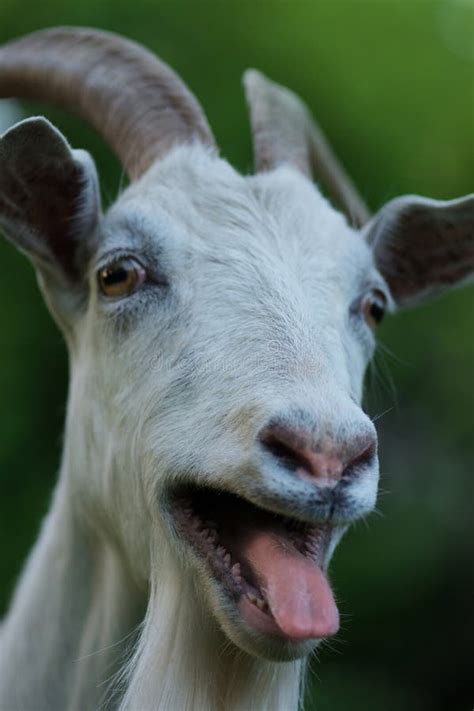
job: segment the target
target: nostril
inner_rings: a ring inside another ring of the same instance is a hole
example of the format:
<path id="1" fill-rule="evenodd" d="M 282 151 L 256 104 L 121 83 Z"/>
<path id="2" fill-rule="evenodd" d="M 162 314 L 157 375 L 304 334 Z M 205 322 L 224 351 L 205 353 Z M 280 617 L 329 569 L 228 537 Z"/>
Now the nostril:
<path id="1" fill-rule="evenodd" d="M 292 470 L 303 469 L 311 472 L 311 464 L 301 452 L 286 442 L 282 441 L 279 437 L 274 434 L 268 432 L 260 437 L 260 441 L 264 448 L 283 465 L 287 468 Z"/>
<path id="2" fill-rule="evenodd" d="M 364 442 L 362 450 L 359 449 L 359 452 L 351 458 L 344 470 L 343 477 L 347 477 L 352 475 L 358 471 L 358 470 L 366 468 L 372 465 L 375 459 L 377 452 L 377 443 L 375 438 L 369 438 Z"/>

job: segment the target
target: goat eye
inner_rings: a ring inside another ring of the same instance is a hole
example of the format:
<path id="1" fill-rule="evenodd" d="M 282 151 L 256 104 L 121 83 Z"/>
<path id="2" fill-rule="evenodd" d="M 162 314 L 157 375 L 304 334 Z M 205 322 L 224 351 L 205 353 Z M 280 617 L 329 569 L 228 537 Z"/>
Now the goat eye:
<path id="1" fill-rule="evenodd" d="M 131 258 L 123 258 L 115 261 L 103 268 L 98 273 L 98 281 L 101 292 L 107 297 L 112 299 L 116 299 L 128 296 L 134 292 L 146 279 L 146 273 L 143 267 L 135 260 Z"/>
<path id="2" fill-rule="evenodd" d="M 364 297 L 362 301 L 362 309 L 364 317 L 369 326 L 373 328 L 381 322 L 385 314 L 387 304 L 387 300 L 383 292 L 377 289 L 375 289 Z"/>

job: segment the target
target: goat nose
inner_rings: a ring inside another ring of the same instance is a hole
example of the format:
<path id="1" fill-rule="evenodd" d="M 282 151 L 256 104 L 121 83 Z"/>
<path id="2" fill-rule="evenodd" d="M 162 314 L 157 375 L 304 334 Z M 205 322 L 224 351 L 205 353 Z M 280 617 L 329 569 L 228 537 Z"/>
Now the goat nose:
<path id="1" fill-rule="evenodd" d="M 284 466 L 297 474 L 301 479 L 310 480 L 322 487 L 333 487 L 343 478 L 348 478 L 371 464 L 376 456 L 377 444 L 375 433 L 366 432 L 345 438 L 343 442 L 338 443 L 332 438 L 327 436 L 318 438 L 309 432 L 283 424 L 274 424 L 265 428 L 262 432 L 259 439 L 266 450 Z"/>

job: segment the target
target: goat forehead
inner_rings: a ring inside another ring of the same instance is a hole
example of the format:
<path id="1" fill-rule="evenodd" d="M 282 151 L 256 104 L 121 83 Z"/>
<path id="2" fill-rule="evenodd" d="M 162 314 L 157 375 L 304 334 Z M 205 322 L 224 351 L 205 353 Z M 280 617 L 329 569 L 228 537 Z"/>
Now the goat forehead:
<path id="1" fill-rule="evenodd" d="M 359 280 L 373 268 L 371 253 L 357 232 L 351 229 L 342 215 L 334 210 L 313 184 L 291 168 L 283 167 L 269 173 L 248 177 L 241 176 L 226 162 L 204 154 L 198 149 L 181 149 L 159 164 L 141 181 L 126 192 L 110 215 L 112 225 L 122 223 L 137 245 L 142 241 L 166 249 L 168 243 L 194 257 L 193 263 L 216 272 L 234 272 L 242 282 L 254 281 L 257 274 L 275 277 L 272 281 L 281 282 L 283 274 L 298 274 L 299 278 L 315 285 L 337 288 L 352 286 L 351 282 Z M 119 230 L 111 229 L 112 242 L 124 237 Z"/>

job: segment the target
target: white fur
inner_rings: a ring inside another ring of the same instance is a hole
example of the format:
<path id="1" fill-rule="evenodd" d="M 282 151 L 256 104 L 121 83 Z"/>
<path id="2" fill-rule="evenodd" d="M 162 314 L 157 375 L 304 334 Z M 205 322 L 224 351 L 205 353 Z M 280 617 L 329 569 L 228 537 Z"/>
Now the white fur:
<path id="1" fill-rule="evenodd" d="M 76 314 L 68 332 L 71 378 L 61 474 L 50 512 L 18 586 L 0 637 L 0 710 L 5 711 L 82 711 L 102 708 L 132 711 L 291 711 L 299 705 L 305 659 L 283 662 L 265 660 L 265 645 L 228 620 L 217 587 L 170 532 L 160 504 L 174 483 L 199 478 L 259 502 L 264 491 L 299 516 L 315 486 L 289 477 L 266 459 L 255 441 L 260 430 L 274 415 L 312 413 L 318 435 L 338 438 L 374 430 L 360 406 L 364 370 L 373 350 L 373 337 L 364 320 L 349 316 L 351 303 L 373 284 L 386 288 L 366 244 L 307 179 L 288 168 L 244 179 L 226 163 L 196 146 L 177 148 L 121 196 L 101 224 L 98 251 L 91 256 L 88 305 Z M 109 253 L 134 254 L 165 274 L 170 286 L 146 289 L 123 301 L 107 302 L 98 294 L 95 273 Z M 378 473 L 376 464 L 351 490 L 357 516 L 367 513 L 374 506 Z M 339 537 L 348 523 L 341 520 Z"/>

